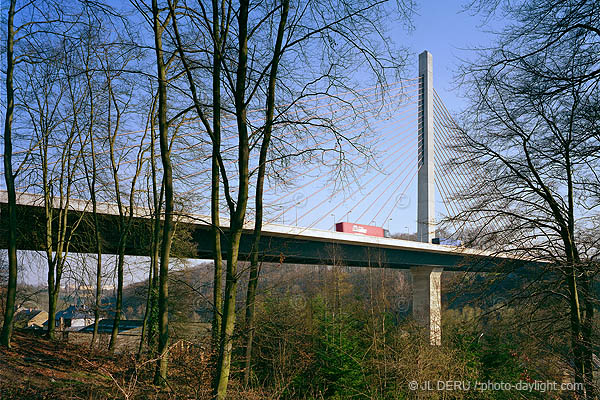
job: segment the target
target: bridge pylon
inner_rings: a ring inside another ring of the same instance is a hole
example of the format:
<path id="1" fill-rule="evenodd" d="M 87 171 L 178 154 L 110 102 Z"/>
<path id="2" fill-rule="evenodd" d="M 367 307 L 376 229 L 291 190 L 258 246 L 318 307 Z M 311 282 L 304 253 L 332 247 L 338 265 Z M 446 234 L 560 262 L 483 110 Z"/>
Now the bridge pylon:
<path id="1" fill-rule="evenodd" d="M 419 56 L 419 77 L 420 81 L 419 102 L 418 153 L 417 235 L 418 242 L 431 243 L 435 235 L 435 182 L 434 157 L 433 94 L 433 62 L 431 53 L 424 51 Z M 427 328 L 431 345 L 441 345 L 441 282 L 442 268 L 423 266 L 411 268 L 413 291 L 413 318 Z"/>
<path id="2" fill-rule="evenodd" d="M 430 243 L 435 236 L 435 195 L 434 152 L 433 95 L 433 64 L 431 52 L 425 51 L 419 55 L 419 70 L 420 88 L 419 93 L 418 159 L 418 181 L 417 210 L 417 237 L 419 242 Z"/>

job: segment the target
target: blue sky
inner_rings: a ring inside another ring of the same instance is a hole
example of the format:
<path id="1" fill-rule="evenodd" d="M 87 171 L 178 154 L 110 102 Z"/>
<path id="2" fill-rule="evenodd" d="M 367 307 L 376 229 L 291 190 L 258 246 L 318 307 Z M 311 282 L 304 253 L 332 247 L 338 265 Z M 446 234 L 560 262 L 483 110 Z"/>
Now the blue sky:
<path id="1" fill-rule="evenodd" d="M 454 77 L 461 59 L 473 58 L 473 53 L 469 49 L 488 45 L 493 39 L 492 35 L 485 31 L 490 29 L 488 25 L 482 27 L 482 18 L 463 11 L 464 1 L 423 1 L 417 4 L 417 12 L 413 19 L 414 29 L 409 32 L 401 26 L 394 30 L 394 38 L 398 44 L 408 47 L 412 54 L 405 76 L 417 76 L 418 54 L 425 50 L 432 52 L 434 65 L 434 86 L 448 108 L 455 116 L 465 108 L 466 102 L 461 95 L 460 88 L 456 88 Z M 416 228 L 416 190 L 410 190 L 406 193 L 411 197 L 406 202 L 406 206 L 397 212 L 393 220 L 387 220 L 380 224 L 394 232 L 414 232 Z M 24 280 L 34 283 L 42 283 L 45 279 L 45 272 L 34 267 L 24 273 Z M 344 214 L 344 210 L 337 210 L 318 227 L 325 229 L 332 225 L 334 220 L 347 220 L 339 217 Z M 141 279 L 144 273 L 131 271 L 128 281 Z M 295 216 L 293 209 L 285 222 L 289 224 Z M 366 224 L 370 221 L 352 221 Z M 439 209 L 443 207 L 441 203 L 435 206 Z M 30 261 L 30 265 L 39 264 Z"/>
<path id="2" fill-rule="evenodd" d="M 465 109 L 467 102 L 455 82 L 455 75 L 462 60 L 474 58 L 472 48 L 488 46 L 493 39 L 489 25 L 482 26 L 483 18 L 463 9 L 464 1 L 425 1 L 418 4 L 413 20 L 414 29 L 407 31 L 405 27 L 399 24 L 392 32 L 393 38 L 398 46 L 406 46 L 411 53 L 404 76 L 411 78 L 418 76 L 418 54 L 427 49 L 433 56 L 434 87 L 451 113 L 456 116 Z M 401 183 L 391 178 L 382 182 L 381 175 L 374 174 L 363 176 L 358 174 L 357 178 L 361 185 L 366 185 L 358 192 L 349 189 L 350 197 L 346 198 L 346 194 L 339 194 L 336 198 L 342 198 L 339 207 L 332 211 L 331 206 L 335 201 L 315 210 L 313 215 L 326 217 L 314 227 L 322 229 L 331 229 L 333 221 L 343 221 L 382 226 L 394 233 L 416 232 L 416 179 L 412 180 L 406 190 L 400 190 L 407 198 L 400 202 L 402 207 L 392 207 L 393 211 L 385 219 L 386 211 L 372 220 L 373 214 L 369 212 L 365 215 L 362 211 L 371 208 L 377 209 L 387 199 L 388 193 L 379 198 L 378 193 L 386 190 L 390 193 Z M 330 193 L 313 193 L 321 187 L 315 185 L 303 188 L 302 181 L 298 184 L 301 190 L 294 195 L 301 199 L 306 198 L 306 202 L 301 201 L 295 209 L 292 204 L 281 223 L 295 224 L 295 216 L 302 214 Z M 389 130 L 374 128 L 378 134 L 385 138 L 383 146 L 388 153 L 399 147 L 416 146 L 416 122 L 412 121 L 415 130 L 408 134 L 414 137 L 407 143 L 392 144 L 394 130 L 402 130 L 397 125 L 391 128 L 392 138 L 388 136 Z M 404 165 L 399 160 L 395 170 L 385 171 L 392 174 L 405 173 Z M 437 212 L 445 213 L 445 207 L 438 193 L 436 208 Z M 299 226 L 310 227 L 311 216 L 297 221 Z M 416 173 L 416 162 L 409 159 L 408 163 L 414 162 L 414 167 L 405 172 L 409 175 Z M 490 21 L 496 26 L 501 26 L 502 21 Z M 370 190 L 382 183 L 383 189 Z M 383 159 L 387 153 L 383 152 L 378 158 Z M 413 153 L 409 153 L 405 158 L 410 158 Z M 397 196 L 396 192 L 391 196 Z"/>
<path id="3" fill-rule="evenodd" d="M 435 0 L 427 0 L 417 3 L 417 13 L 413 18 L 414 30 L 408 33 L 402 29 L 398 29 L 398 43 L 408 46 L 415 55 L 414 61 L 409 67 L 410 75 L 417 76 L 417 55 L 427 49 L 433 56 L 434 78 L 434 86 L 450 111 L 459 112 L 464 108 L 465 104 L 453 81 L 456 71 L 461 59 L 468 59 L 473 58 L 471 48 L 485 46 L 493 40 L 493 35 L 488 32 L 491 28 L 489 24 L 482 26 L 482 18 L 467 11 L 462 11 L 466 1 L 449 0 L 445 1 Z M 496 27 L 500 26 L 498 20 L 492 21 Z"/>

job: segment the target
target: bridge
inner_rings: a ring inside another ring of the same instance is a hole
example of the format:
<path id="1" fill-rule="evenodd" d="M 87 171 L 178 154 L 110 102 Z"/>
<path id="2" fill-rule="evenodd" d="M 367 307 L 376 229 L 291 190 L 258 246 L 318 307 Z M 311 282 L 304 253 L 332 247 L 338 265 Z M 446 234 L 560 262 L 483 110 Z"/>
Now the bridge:
<path id="1" fill-rule="evenodd" d="M 373 135 L 351 134 L 362 131 L 350 115 L 356 115 L 356 105 L 341 95 L 336 103 L 320 104 L 318 99 L 309 107 L 303 103 L 295 112 L 304 116 L 320 112 L 319 118 L 349 120 L 335 126 L 343 128 L 348 143 L 339 146 L 331 137 L 314 135 L 309 131 L 296 132 L 296 142 L 289 138 L 285 127 L 273 146 L 298 155 L 271 174 L 272 180 L 265 190 L 266 222 L 263 226 L 260 253 L 262 261 L 293 263 L 407 269 L 411 271 L 413 283 L 413 311 L 415 319 L 428 327 L 431 344 L 441 345 L 441 277 L 443 271 L 461 271 L 477 265 L 477 271 L 493 271 L 501 264 L 521 261 L 476 249 L 432 244 L 436 231 L 436 188 L 448 215 L 452 212 L 450 189 L 466 184 L 447 174 L 435 174 L 435 163 L 452 156 L 450 147 L 434 143 L 450 140 L 453 121 L 433 88 L 432 55 L 424 51 L 419 57 L 419 78 L 401 81 L 383 88 L 389 102 L 382 106 L 369 96 L 361 107 L 370 119 L 374 108 L 380 117 L 388 112 L 378 123 Z M 207 141 L 189 142 L 201 132 L 190 131 L 174 142 L 173 154 L 181 154 L 176 164 L 177 197 L 190 206 L 178 218 L 178 229 L 187 229 L 194 241 L 195 249 L 181 250 L 181 257 L 208 259 L 214 257 L 209 213 L 205 211 L 211 182 L 193 180 L 210 174 L 210 152 L 206 150 Z M 44 186 L 58 186 L 61 181 L 41 181 L 35 154 L 31 148 L 15 153 L 30 163 L 18 192 L 19 250 L 42 250 L 44 246 Z M 326 228 L 325 218 L 332 217 L 332 222 L 345 219 L 357 223 L 390 225 L 394 212 L 406 214 L 408 207 L 398 207 L 407 199 L 415 175 L 417 200 L 416 241 L 339 232 Z M 112 158 L 115 151 L 111 144 L 111 160 L 102 169 L 109 170 L 116 165 L 121 168 L 120 188 L 129 182 L 139 204 L 144 204 L 143 196 L 137 197 L 140 172 L 146 164 L 148 172 L 156 155 L 151 147 L 149 157 L 146 136 L 149 130 L 114 133 L 125 141 L 118 150 L 121 157 L 116 161 Z M 134 230 L 126 248 L 126 255 L 143 256 L 149 255 L 152 209 L 130 203 L 134 210 Z M 323 160 L 324 155 L 344 153 L 344 160 L 360 160 L 363 149 L 372 146 L 377 155 L 357 167 L 355 182 L 359 187 L 349 189 L 323 171 L 340 171 L 339 158 L 331 163 Z M 115 253 L 118 238 L 114 235 L 119 211 L 114 202 L 106 201 L 98 204 L 101 234 L 106 244 L 102 252 Z M 73 238 L 71 252 L 93 253 L 91 225 L 80 224 Z M 69 214 L 72 219 L 92 213 L 88 194 L 84 188 L 69 200 Z M 253 214 L 250 209 L 240 249 L 242 258 L 249 255 L 252 242 Z M 84 186 L 90 172 L 80 166 L 71 179 L 74 186 Z M 7 197 L 5 191 L 0 191 L 0 211 L 5 219 Z M 0 232 L 0 248 L 6 248 L 6 227 L 3 223 Z M 62 148 L 58 142 L 55 149 L 58 158 L 53 162 L 45 159 L 46 165 L 58 165 Z M 307 150 L 298 146 L 307 133 L 312 139 Z M 63 207 L 62 196 L 54 196 L 54 208 Z M 227 144 L 227 136 L 224 141 L 224 156 L 236 146 Z M 229 223 L 224 218 L 219 227 L 226 233 Z M 231 176 L 235 176 L 235 159 L 230 159 Z M 114 187 L 107 185 L 103 190 L 107 198 Z M 341 196 L 341 203 L 336 203 L 336 196 Z M 57 175 L 60 167 L 50 171 Z M 393 127 L 388 133 L 383 126 Z M 303 223 L 312 216 L 312 223 Z M 301 170 L 296 175 L 288 171 Z"/>

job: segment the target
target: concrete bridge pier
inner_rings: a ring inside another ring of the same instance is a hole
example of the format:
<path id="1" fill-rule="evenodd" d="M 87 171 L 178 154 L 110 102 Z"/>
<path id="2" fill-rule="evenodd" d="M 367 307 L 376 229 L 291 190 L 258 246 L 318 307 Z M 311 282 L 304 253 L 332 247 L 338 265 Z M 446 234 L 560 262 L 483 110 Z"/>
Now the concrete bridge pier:
<path id="1" fill-rule="evenodd" d="M 442 268 L 423 266 L 411 267 L 411 271 L 413 290 L 413 317 L 417 322 L 426 327 L 428 332 L 431 345 L 441 346 L 441 284 Z"/>

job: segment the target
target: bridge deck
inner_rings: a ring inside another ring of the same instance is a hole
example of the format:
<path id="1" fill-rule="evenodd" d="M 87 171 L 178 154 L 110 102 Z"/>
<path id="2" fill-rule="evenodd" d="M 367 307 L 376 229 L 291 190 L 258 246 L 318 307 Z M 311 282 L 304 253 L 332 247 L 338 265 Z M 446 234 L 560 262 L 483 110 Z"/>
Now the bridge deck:
<path id="1" fill-rule="evenodd" d="M 262 233 L 261 259 L 265 261 L 305 264 L 318 264 L 407 269 L 413 266 L 434 266 L 452 270 L 460 270 L 476 264 L 479 271 L 492 270 L 497 265 L 511 259 L 483 251 L 465 248 L 430 244 L 397 239 L 368 236 L 276 224 L 265 224 Z M 207 259 L 213 257 L 210 217 L 201 215 L 183 215 L 178 218 L 178 229 L 188 240 L 178 239 L 174 244 L 173 252 L 180 257 Z M 44 226 L 43 199 L 40 195 L 21 193 L 17 196 L 19 223 L 19 250 L 42 250 Z M 69 207 L 72 222 L 83 213 L 84 219 L 75 232 L 71 250 L 75 252 L 95 253 L 91 220 L 91 202 L 71 198 Z M 149 210 L 135 207 L 133 229 L 126 250 L 127 255 L 146 256 L 149 251 L 150 224 Z M 110 254 L 116 251 L 118 212 L 116 205 L 108 203 L 98 203 L 98 210 L 103 240 L 103 252 Z M 253 221 L 246 224 L 240 248 L 242 258 L 247 257 L 251 247 Z M 7 196 L 5 191 L 0 191 L 0 207 L 3 221 L 6 215 Z M 0 248 L 6 248 L 6 223 L 0 227 Z M 222 226 L 224 232 L 228 231 L 228 221 L 224 220 Z M 225 242 L 223 246 L 225 253 L 228 246 Z M 223 240 L 228 240 L 225 234 Z"/>

